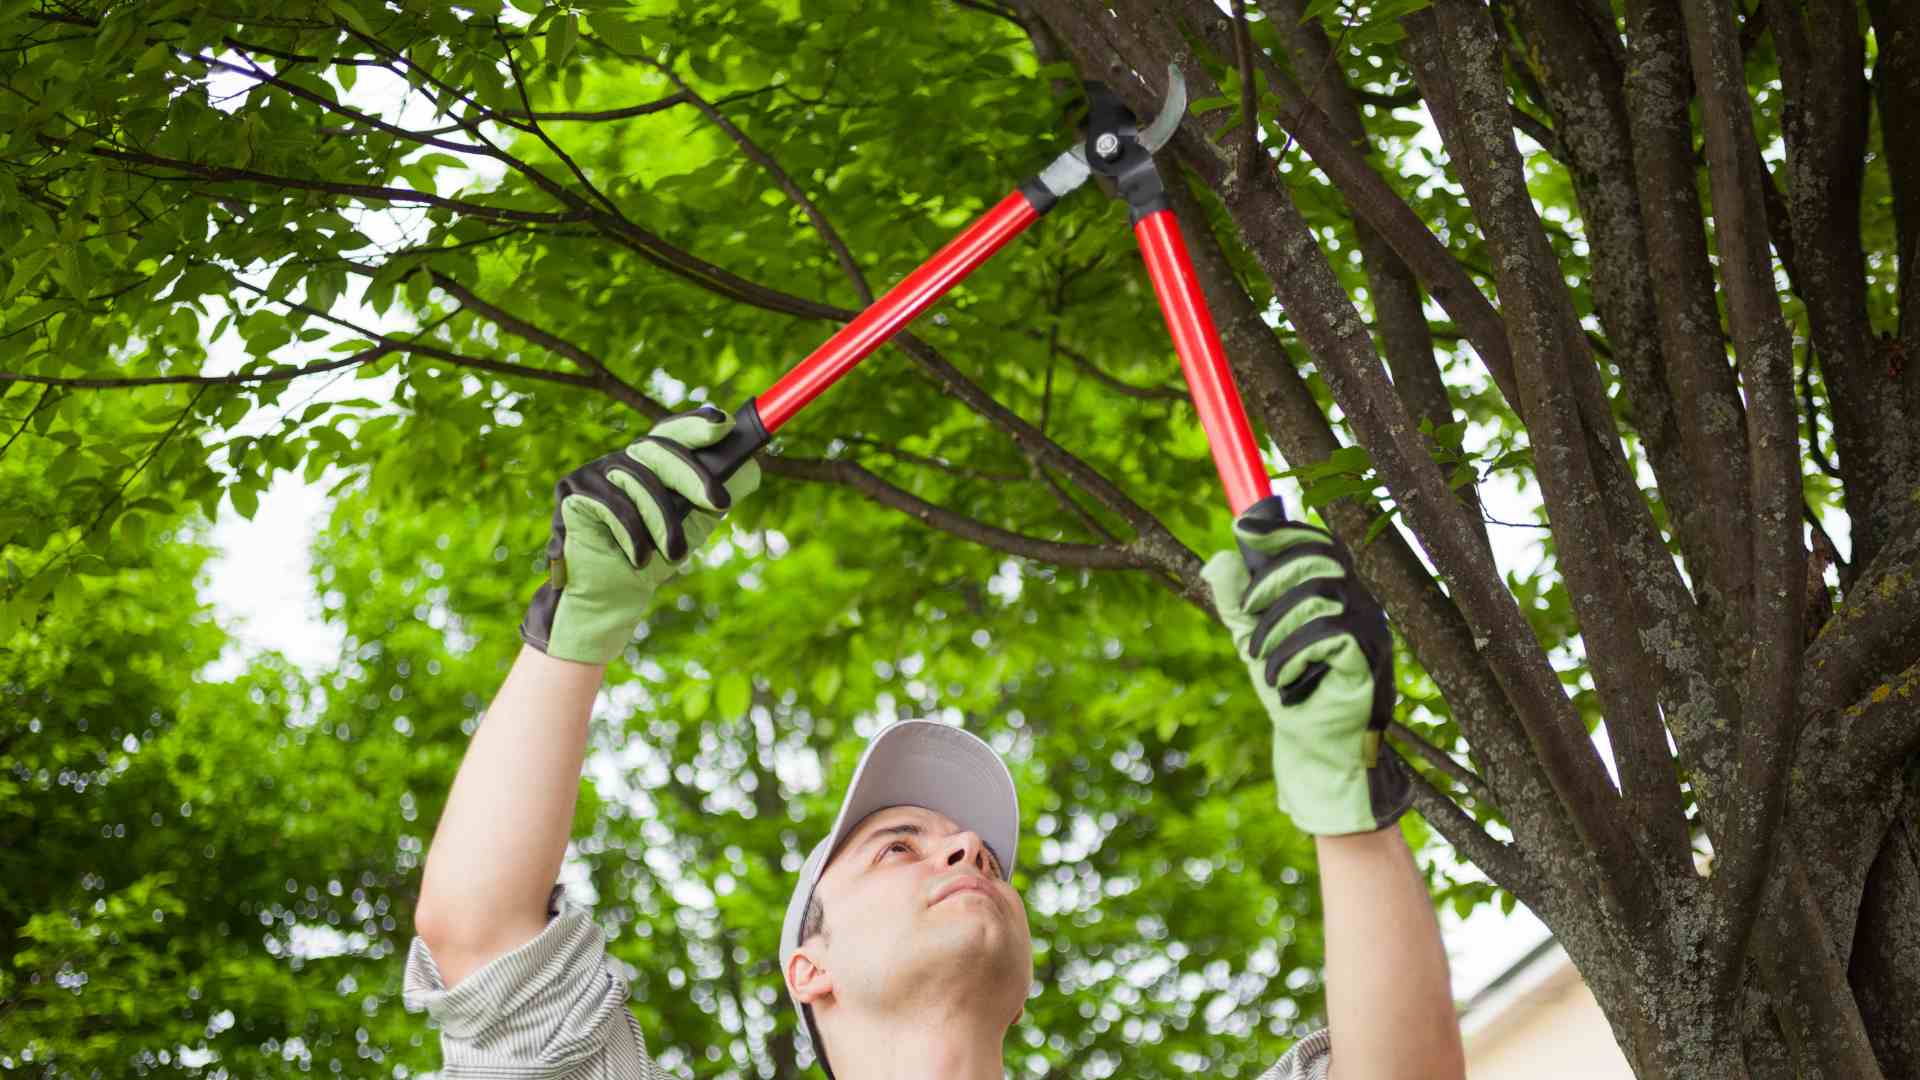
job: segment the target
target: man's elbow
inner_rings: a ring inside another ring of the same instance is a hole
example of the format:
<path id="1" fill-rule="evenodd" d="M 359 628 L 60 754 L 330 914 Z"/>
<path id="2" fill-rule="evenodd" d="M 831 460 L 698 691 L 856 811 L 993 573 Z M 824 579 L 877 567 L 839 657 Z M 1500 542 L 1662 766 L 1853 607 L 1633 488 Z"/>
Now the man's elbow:
<path id="1" fill-rule="evenodd" d="M 1426 1038 L 1400 1042 L 1394 1046 L 1378 1045 L 1361 1052 L 1350 1046 L 1344 1047 L 1336 1032 L 1329 1057 L 1327 1080 L 1466 1080 L 1466 1066 L 1464 1052 L 1457 1023 L 1449 1023 L 1446 1027 L 1433 1030 Z"/>

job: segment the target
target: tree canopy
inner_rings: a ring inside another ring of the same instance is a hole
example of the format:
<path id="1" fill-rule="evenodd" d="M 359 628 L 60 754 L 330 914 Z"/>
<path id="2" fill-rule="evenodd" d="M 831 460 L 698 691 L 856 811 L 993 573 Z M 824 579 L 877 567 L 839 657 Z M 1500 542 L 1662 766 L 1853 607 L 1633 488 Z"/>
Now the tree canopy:
<path id="1" fill-rule="evenodd" d="M 1346 541 L 1404 645 L 1395 748 L 1418 768 L 1416 845 L 1436 829 L 1465 862 L 1431 869 L 1442 903 L 1526 902 L 1562 936 L 1642 1076 L 1898 1075 L 1920 1066 L 1915 864 L 1898 839 L 1920 811 L 1914 755 L 1916 475 L 1913 151 L 1881 122 L 1920 97 L 1916 8 L 1898 3 L 1554 0 L 1185 2 L 730 3 L 0 2 L 0 282 L 0 694 L 2 1055 L 47 1075 L 411 1075 L 438 1061 L 425 1021 L 400 1013 L 397 981 L 421 850 L 467 736 L 518 645 L 513 629 L 540 574 L 553 480 L 680 407 L 745 400 L 1071 142 L 1085 78 L 1150 112 L 1175 63 L 1196 97 L 1161 166 L 1233 365 L 1289 495 Z M 1226 513 L 1121 206 L 1087 191 L 1071 198 L 782 432 L 763 462 L 770 479 L 643 627 L 601 700 L 569 885 L 597 905 L 663 1064 L 685 1075 L 788 1077 L 807 1062 L 774 962 L 787 876 L 824 828 L 865 734 L 899 715 L 962 721 L 1007 753 L 1022 792 L 1021 886 L 1034 917 L 1039 989 L 1011 1040 L 1010 1068 L 1035 1077 L 1254 1075 L 1321 1013 L 1313 848 L 1274 811 L 1266 725 L 1206 601 L 1199 560 L 1227 542 Z M 336 669 L 312 676 L 269 654 L 227 682 L 204 676 L 223 640 L 194 594 L 208 519 L 294 472 L 334 487 L 314 588 L 348 643 Z"/>

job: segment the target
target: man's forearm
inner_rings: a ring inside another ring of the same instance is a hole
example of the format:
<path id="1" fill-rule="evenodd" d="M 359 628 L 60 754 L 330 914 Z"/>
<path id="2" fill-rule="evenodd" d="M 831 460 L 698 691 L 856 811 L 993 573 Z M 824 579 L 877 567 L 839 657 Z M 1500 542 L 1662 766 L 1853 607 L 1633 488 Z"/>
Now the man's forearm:
<path id="1" fill-rule="evenodd" d="M 1317 838 L 1326 946 L 1328 1015 L 1332 1041 L 1330 1080 L 1384 1080 L 1404 1078 L 1439 1080 L 1464 1077 L 1464 1062 L 1445 952 L 1429 896 L 1398 827 L 1375 832 Z"/>
<path id="2" fill-rule="evenodd" d="M 554 659 L 529 646 L 523 646 L 506 680 L 484 716 L 459 769 L 427 857 L 415 927 L 431 949 L 443 980 L 449 987 L 480 966 L 532 939 L 545 926 L 548 898 L 563 859 L 575 809 L 592 705 L 604 676 L 605 666 Z"/>

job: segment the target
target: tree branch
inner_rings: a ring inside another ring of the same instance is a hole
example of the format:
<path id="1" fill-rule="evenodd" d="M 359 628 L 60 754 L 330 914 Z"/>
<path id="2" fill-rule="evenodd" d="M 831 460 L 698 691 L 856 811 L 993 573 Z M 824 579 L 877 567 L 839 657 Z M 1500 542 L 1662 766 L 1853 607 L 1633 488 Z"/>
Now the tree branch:
<path id="1" fill-rule="evenodd" d="M 820 209 L 799 187 L 773 157 L 761 148 L 736 125 L 679 77 L 668 64 L 647 56 L 636 57 L 656 69 L 674 84 L 702 114 L 739 146 L 744 154 L 768 173 L 775 183 L 805 214 L 837 260 L 863 305 L 872 305 L 874 295 L 853 254 Z"/>
<path id="2" fill-rule="evenodd" d="M 1397 461 L 1396 478 L 1418 474 L 1418 501 L 1406 500 L 1423 544 L 1453 573 L 1451 600 L 1398 529 L 1388 529 L 1370 544 L 1363 541 L 1379 509 L 1367 500 L 1339 499 L 1322 510 L 1327 522 L 1353 553 L 1357 571 L 1413 645 L 1487 765 L 1489 782 L 1503 797 L 1516 833 L 1535 851 L 1583 852 L 1589 847 L 1561 802 L 1541 795 L 1555 790 L 1547 771 L 1529 749 L 1532 739 L 1514 701 L 1531 699 L 1517 689 L 1551 686 L 1535 716 L 1549 715 L 1553 699 L 1566 700 L 1526 624 L 1508 648 L 1485 649 L 1493 634 L 1463 617 L 1461 603 L 1478 602 L 1477 617 L 1486 618 L 1503 604 L 1517 621 L 1518 612 L 1482 541 L 1483 528 L 1475 519 L 1453 532 L 1446 508 L 1465 514 L 1422 445 L 1393 441 L 1414 427 L 1366 346 L 1367 337 L 1343 292 L 1325 280 L 1330 273 L 1270 169 L 1249 189 L 1227 187 L 1229 213 L 1252 244 L 1290 313 L 1350 419 L 1365 410 L 1360 436 Z M 1266 429 L 1295 467 L 1323 460 L 1339 446 L 1326 417 L 1234 271 L 1184 181 L 1167 184 L 1168 197 L 1184 222 L 1193 262 L 1235 373 Z M 1604 886 L 1587 859 L 1569 857 L 1560 863 L 1583 892 L 1597 894 Z M 1323 360 L 1333 348 L 1347 350 L 1361 374 L 1348 376 L 1349 364 Z M 1384 435 L 1372 423 L 1388 407 L 1399 416 L 1382 424 L 1397 433 Z M 1301 264 L 1271 259 L 1274 251 L 1297 254 Z M 1087 24 L 1063 23 L 1075 35 L 1088 35 Z M 1294 292 L 1307 284 L 1315 287 L 1306 300 Z M 1102 46 L 1082 36 L 1081 47 L 1094 51 Z M 1218 179 L 1229 171 L 1204 161 Z M 1360 398 L 1361 391 L 1384 403 L 1380 407 Z M 1299 312 L 1304 307 L 1313 316 L 1304 327 Z M 1478 553 L 1458 562 L 1459 552 Z M 1288 227 L 1276 236 L 1275 221 Z M 1326 325 L 1344 313 L 1336 328 Z"/>
<path id="3" fill-rule="evenodd" d="M 584 349 L 505 311 L 497 306 L 483 300 L 461 283 L 438 270 L 429 270 L 433 283 L 459 302 L 462 309 L 472 311 L 504 330 L 558 355 L 568 358 L 597 375 L 601 385 L 613 396 L 651 419 L 660 420 L 669 410 L 614 374 L 601 359 Z"/>
<path id="4" fill-rule="evenodd" d="M 1281 103 L 1278 119 L 1340 191 L 1357 218 L 1374 229 L 1417 276 L 1436 302 L 1448 313 L 1487 368 L 1506 400 L 1517 405 L 1518 397 L 1504 322 L 1464 269 L 1415 212 L 1386 182 L 1272 57 L 1260 53 L 1253 58 Z M 1231 30 L 1228 18 L 1209 0 L 1186 0 L 1179 13 L 1217 55 L 1231 55 Z"/>
<path id="5" fill-rule="evenodd" d="M 1864 749 L 1859 765 L 1871 775 L 1894 775 L 1907 760 L 1920 753 L 1920 689 L 1920 661 L 1916 661 L 1874 688 L 1844 711 L 1843 719 L 1851 728 L 1847 743 Z"/>
<path id="6" fill-rule="evenodd" d="M 4 444 L 0 444 L 0 458 L 3 458 L 14 443 L 54 395 L 57 387 L 45 386 L 35 404 L 22 419 L 20 424 Z M 0 371 L 0 377 L 4 377 L 5 373 Z"/>
<path id="7" fill-rule="evenodd" d="M 110 160 L 176 170 L 187 175 L 156 177 L 165 182 L 187 182 L 195 179 L 219 183 L 255 183 L 272 187 L 323 192 L 379 202 L 421 205 L 454 211 L 477 219 L 531 223 L 567 223 L 593 220 L 592 213 L 577 210 L 557 213 L 494 207 L 407 189 L 335 181 L 307 179 L 258 172 L 253 170 L 211 165 L 122 150 L 96 144 L 86 148 L 84 153 Z M 65 149 L 71 140 L 40 134 L 39 141 L 53 149 Z"/>
<path id="8" fill-rule="evenodd" d="M 1714 875 L 1718 896 L 1731 922 L 1712 969 L 1721 988 L 1731 994 L 1739 980 L 1775 852 L 1773 840 L 1785 808 L 1785 782 L 1800 665 L 1806 558 L 1801 542 L 1801 486 L 1791 348 L 1774 289 L 1759 162 L 1736 31 L 1724 0 L 1683 0 L 1683 19 L 1705 123 L 1714 216 L 1730 322 L 1749 406 L 1747 414 L 1753 493 L 1752 645 L 1745 680 L 1737 787 L 1743 810 L 1718 823 L 1722 868 Z"/>
<path id="9" fill-rule="evenodd" d="M 1454 406 L 1439 367 L 1417 279 L 1391 246 L 1365 221 L 1355 219 L 1354 228 L 1374 309 L 1374 324 L 1396 388 L 1412 416 L 1438 429 L 1456 421 Z M 1326 101 L 1325 113 L 1333 126 L 1357 149 L 1370 147 L 1371 137 L 1331 45 L 1318 19 L 1308 19 L 1301 0 L 1267 0 L 1264 8 L 1271 17 L 1295 28 L 1280 40 L 1289 47 L 1293 70 L 1318 70 L 1318 83 L 1309 88 L 1316 99 Z M 1484 519 L 1476 485 L 1462 484 L 1457 495 L 1474 519 Z M 1454 463 L 1443 468 L 1450 486 L 1465 463 Z M 1492 550 L 1483 527 L 1480 541 Z"/>
<path id="10" fill-rule="evenodd" d="M 1443 2 L 1403 21 L 1409 35 L 1404 46 L 1427 101 L 1446 103 L 1434 112 L 1487 241 L 1512 340 L 1522 416 L 1534 444 L 1555 449 L 1535 459 L 1535 472 L 1547 504 L 1561 567 L 1573 596 L 1597 684 L 1608 699 L 1608 714 L 1631 715 L 1636 726 L 1659 726 L 1652 690 L 1634 661 L 1643 660 L 1635 602 L 1610 539 L 1634 522 L 1615 523 L 1604 509 L 1601 472 L 1620 465 L 1610 412 L 1599 429 L 1587 423 L 1582 376 L 1595 374 L 1590 354 L 1526 188 L 1522 162 L 1504 114 L 1506 87 L 1498 41 L 1483 5 Z M 1610 834 L 1598 853 L 1612 881 L 1609 892 L 1630 922 L 1656 909 L 1650 865 L 1670 875 L 1685 866 L 1684 819 L 1679 816 L 1678 777 L 1647 770 L 1622 770 L 1641 781 L 1622 809 L 1603 773 L 1591 774 L 1598 762 L 1580 752 L 1576 774 L 1555 777 L 1565 799 L 1579 800 L 1573 814 L 1606 833 L 1605 819 L 1655 826 Z M 1567 718 L 1564 739 L 1585 725 Z"/>
<path id="11" fill-rule="evenodd" d="M 1871 562 L 1863 565 L 1855 557 L 1856 580 L 1802 660 L 1802 702 L 1805 716 L 1810 717 L 1844 708 L 1865 696 L 1886 672 L 1899 671 L 1920 658 L 1920 577 L 1913 568 L 1920 565 L 1920 511 L 1916 513 Z"/>
<path id="12" fill-rule="evenodd" d="M 1403 761 L 1403 766 L 1410 776 L 1414 809 L 1459 852 L 1495 882 L 1531 908 L 1541 908 L 1547 888 L 1544 878 L 1528 862 L 1524 852 L 1513 845 L 1495 840 L 1475 821 L 1438 790 L 1423 776 Z"/>
<path id="13" fill-rule="evenodd" d="M 1484 781 L 1470 769 L 1460 763 L 1447 752 L 1429 742 L 1417 732 L 1399 721 L 1392 721 L 1388 729 L 1403 744 L 1411 748 L 1430 764 L 1466 789 L 1470 796 L 1490 810 L 1500 812 L 1499 804 Z"/>
<path id="14" fill-rule="evenodd" d="M 1185 401 L 1187 397 L 1186 390 L 1164 386 L 1140 386 L 1127 382 L 1104 371 L 1083 353 L 1059 342 L 1053 342 L 1052 347 L 1078 369 L 1102 385 L 1125 396 L 1141 400 Z M 1049 338 L 1049 332 L 1029 327 L 1019 331 L 1031 340 L 1046 342 Z"/>
<path id="15" fill-rule="evenodd" d="M 993 549 L 1041 562 L 1084 569 L 1113 570 L 1144 569 L 1152 564 L 1129 547 L 1064 543 L 1027 536 L 981 522 L 932 503 L 901 489 L 852 461 L 809 459 L 767 454 L 760 459 L 764 470 L 774 475 L 851 487 L 874 501 L 901 511 L 932 528 Z"/>
<path id="16" fill-rule="evenodd" d="M 1844 489 L 1845 479 L 1839 469 L 1821 448 L 1818 420 L 1819 415 L 1813 387 L 1813 371 L 1817 353 L 1810 343 L 1800 366 L 1799 388 L 1808 434 L 1806 443 L 1808 457 L 1822 473 L 1840 482 Z"/>

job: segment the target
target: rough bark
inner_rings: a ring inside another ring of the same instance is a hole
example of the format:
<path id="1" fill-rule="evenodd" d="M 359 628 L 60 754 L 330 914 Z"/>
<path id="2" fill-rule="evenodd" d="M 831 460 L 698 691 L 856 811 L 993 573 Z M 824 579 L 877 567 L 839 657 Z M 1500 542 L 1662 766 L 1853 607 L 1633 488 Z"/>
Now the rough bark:
<path id="1" fill-rule="evenodd" d="M 1676 413 L 1688 419 L 1680 428 L 1686 459 L 1699 480 L 1696 491 L 1710 511 L 1706 563 L 1697 565 L 1688 552 L 1704 614 L 1715 624 L 1722 653 L 1734 668 L 1743 660 L 1736 645 L 1744 630 L 1751 553 L 1738 527 L 1750 513 L 1745 417 L 1720 322 L 1692 156 L 1691 75 L 1678 8 L 1661 0 L 1629 0 L 1627 7 L 1629 61 L 1623 79 L 1636 190 L 1639 197 L 1650 266 L 1660 266 L 1661 287 L 1654 294 L 1664 368 Z"/>
<path id="2" fill-rule="evenodd" d="M 1858 1000 L 1877 1057 L 1889 1076 L 1920 1076 L 1920 1011 L 1913 1004 L 1920 1001 L 1920 764 L 1913 766 L 1904 779 L 1904 797 L 1868 874 L 1848 979 Z"/>
<path id="3" fill-rule="evenodd" d="M 1417 277 L 1376 228 L 1355 218 L 1355 237 L 1360 251 L 1374 313 L 1374 325 L 1395 386 L 1416 418 L 1437 429 L 1458 419 L 1440 371 Z M 1320 77 L 1306 87 L 1310 104 L 1320 108 L 1334 128 L 1349 144 L 1365 153 L 1370 141 L 1361 111 L 1341 67 L 1333 62 L 1331 42 L 1317 20 L 1307 20 L 1301 0 L 1270 0 L 1263 8 L 1282 25 L 1293 28 L 1283 37 L 1290 50 L 1290 64 L 1295 73 L 1313 73 Z M 1475 517 L 1483 516 L 1477 488 L 1467 484 L 1458 489 L 1459 496 Z M 1455 467 L 1444 469 L 1450 484 L 1456 482 Z"/>
<path id="4" fill-rule="evenodd" d="M 1434 16 L 1409 19 L 1409 48 L 1432 63 L 1416 60 L 1415 71 L 1431 101 L 1442 92 L 1432 77 L 1444 63 L 1455 100 L 1456 122 L 1441 125 L 1441 134 L 1462 173 L 1494 261 L 1493 268 L 1509 327 L 1528 431 L 1550 451 L 1534 459 L 1554 533 L 1557 555 L 1578 615 L 1621 771 L 1622 807 L 1652 863 L 1671 879 L 1693 876 L 1680 792 L 1653 686 L 1643 675 L 1651 665 L 1637 631 L 1641 623 L 1619 550 L 1632 517 L 1617 520 L 1601 496 L 1601 471 L 1621 467 L 1611 447 L 1595 446 L 1574 392 L 1594 363 L 1552 250 L 1528 195 L 1520 153 L 1497 108 L 1507 95 L 1494 26 L 1480 4 L 1445 0 L 1434 7 Z M 1622 278 L 1634 257 L 1631 235 L 1615 235 L 1632 205 L 1621 177 L 1604 193 L 1588 190 L 1589 201 L 1607 204 L 1593 247 L 1604 278 L 1611 272 L 1619 287 L 1608 293 L 1596 280 L 1596 296 L 1606 293 L 1605 313 L 1651 325 L 1651 302 L 1638 311 Z M 1599 120 L 1575 109 L 1578 120 L 1567 122 L 1589 160 L 1600 155 Z M 1651 369 L 1653 361 L 1636 342 L 1623 351 L 1640 356 L 1622 366 Z M 1671 446 L 1655 433 L 1648 440 L 1664 454 Z M 1613 438 L 1609 422 L 1601 438 Z"/>
<path id="5" fill-rule="evenodd" d="M 1591 254 L 1593 300 L 1622 379 L 1632 426 L 1640 434 L 1688 566 L 1693 569 L 1704 606 L 1716 607 L 1730 590 L 1719 542 L 1725 538 L 1724 526 L 1715 524 L 1727 510 L 1724 495 L 1696 483 L 1676 405 L 1669 387 L 1647 231 L 1635 177 L 1618 34 L 1596 32 L 1574 0 L 1517 0 L 1513 7 L 1528 47 L 1528 57 L 1553 114 L 1555 132 L 1563 147 Z"/>
<path id="6" fill-rule="evenodd" d="M 1882 150 L 1888 160 L 1895 224 L 1899 323 L 1897 334 L 1879 341 L 1894 377 L 1903 387 L 1907 416 L 1920 416 L 1920 143 L 1885 122 L 1885 117 L 1910 117 L 1920 113 L 1920 6 L 1895 0 L 1868 0 L 1879 57 L 1873 78 L 1882 124 Z M 1920 454 L 1920 436 L 1906 431 L 1908 455 Z"/>
<path id="7" fill-rule="evenodd" d="M 1868 317 L 1860 213 L 1869 102 L 1857 5 L 1849 0 L 1766 0 L 1767 25 L 1778 52 L 1785 95 L 1786 199 L 1795 254 L 1795 286 L 1807 308 L 1812 338 L 1834 404 L 1833 420 L 1854 534 L 1854 557 L 1870 561 L 1905 513 L 1907 496 L 1920 481 L 1909 438 L 1885 438 L 1883 433 L 1910 431 L 1915 418 L 1904 396 L 1896 392 L 1897 376 L 1875 340 Z"/>

